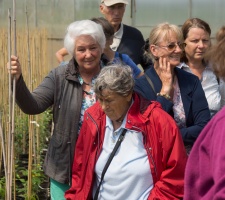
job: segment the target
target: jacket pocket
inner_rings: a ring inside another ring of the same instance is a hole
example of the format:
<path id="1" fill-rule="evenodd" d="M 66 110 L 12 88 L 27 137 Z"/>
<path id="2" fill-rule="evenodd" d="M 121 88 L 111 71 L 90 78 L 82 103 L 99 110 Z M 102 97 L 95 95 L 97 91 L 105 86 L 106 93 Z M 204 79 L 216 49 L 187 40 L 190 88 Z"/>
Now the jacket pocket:
<path id="1" fill-rule="evenodd" d="M 60 151 L 63 141 L 62 137 L 61 135 L 53 134 L 49 144 L 48 155 L 52 160 L 56 160 L 58 159 L 54 157 L 57 156 L 59 157 L 60 153 L 61 149 Z"/>

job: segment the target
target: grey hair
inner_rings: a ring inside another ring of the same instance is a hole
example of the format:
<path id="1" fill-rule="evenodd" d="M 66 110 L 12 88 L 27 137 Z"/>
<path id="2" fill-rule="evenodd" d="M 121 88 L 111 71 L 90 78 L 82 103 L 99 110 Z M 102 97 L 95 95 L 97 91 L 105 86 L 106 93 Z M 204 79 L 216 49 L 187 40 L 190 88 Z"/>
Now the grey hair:
<path id="1" fill-rule="evenodd" d="M 94 87 L 94 90 L 97 96 L 101 96 L 102 94 L 102 90 L 107 89 L 108 89 L 119 94 L 123 96 L 127 96 L 128 95 L 133 91 L 134 85 L 134 80 L 132 74 L 132 70 L 129 66 L 118 63 L 116 64 L 112 64 L 103 68 L 102 69 L 96 80 Z"/>
<path id="2" fill-rule="evenodd" d="M 79 20 L 81 21 L 76 21 L 70 24 L 67 28 L 66 34 L 64 38 L 64 46 L 67 50 L 70 55 L 73 55 L 76 43 L 77 36 L 78 37 L 82 35 L 89 35 L 94 39 L 95 39 L 102 49 L 102 52 L 105 47 L 106 39 L 101 25 L 94 22 L 90 20 Z"/>

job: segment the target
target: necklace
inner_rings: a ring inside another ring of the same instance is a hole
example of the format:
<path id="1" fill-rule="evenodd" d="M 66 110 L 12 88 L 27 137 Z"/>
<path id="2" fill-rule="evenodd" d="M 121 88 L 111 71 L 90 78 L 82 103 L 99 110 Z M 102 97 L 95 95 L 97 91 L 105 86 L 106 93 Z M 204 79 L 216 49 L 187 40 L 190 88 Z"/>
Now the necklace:
<path id="1" fill-rule="evenodd" d="M 95 78 L 94 76 L 91 81 L 88 83 L 84 81 L 83 77 L 79 74 L 78 73 L 78 78 L 81 85 L 83 84 L 86 85 L 91 86 L 93 81 Z"/>

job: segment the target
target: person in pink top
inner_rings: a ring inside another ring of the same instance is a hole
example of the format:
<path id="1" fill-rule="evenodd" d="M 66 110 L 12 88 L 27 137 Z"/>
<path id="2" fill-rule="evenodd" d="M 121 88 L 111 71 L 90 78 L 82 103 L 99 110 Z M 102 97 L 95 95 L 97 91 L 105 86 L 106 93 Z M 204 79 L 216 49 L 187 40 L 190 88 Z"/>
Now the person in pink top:
<path id="1" fill-rule="evenodd" d="M 225 107 L 223 107 L 209 122 L 200 134 L 193 147 L 188 160 L 185 173 L 185 191 L 184 200 L 209 200 L 213 199 L 216 200 L 220 200 L 225 199 L 225 153 L 224 149 L 225 133 Z M 214 70 L 217 76 L 224 80 L 225 78 L 225 56 L 225 25 L 219 29 L 216 36 L 217 42 L 209 51 L 206 56 L 206 59 L 211 63 Z"/>

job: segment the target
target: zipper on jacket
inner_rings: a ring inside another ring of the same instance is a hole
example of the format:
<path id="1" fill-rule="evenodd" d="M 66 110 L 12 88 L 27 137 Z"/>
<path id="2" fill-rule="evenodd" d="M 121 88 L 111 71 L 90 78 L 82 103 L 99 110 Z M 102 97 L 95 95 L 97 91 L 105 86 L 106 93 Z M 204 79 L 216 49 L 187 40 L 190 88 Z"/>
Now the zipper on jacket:
<path id="1" fill-rule="evenodd" d="M 148 153 L 150 157 L 154 167 L 156 175 L 157 178 L 158 176 L 158 175 L 155 162 L 154 161 L 153 157 L 151 151 L 152 153 L 152 148 L 150 147 L 146 147 Z"/>
<path id="2" fill-rule="evenodd" d="M 61 104 L 64 91 L 65 85 L 65 79 L 64 82 L 62 86 L 62 91 L 60 95 L 59 104 L 58 108 L 60 109 L 61 108 Z"/>
<path id="3" fill-rule="evenodd" d="M 97 145 L 97 151 L 99 151 L 100 147 L 99 145 L 100 141 L 100 137 L 99 128 L 97 124 L 93 118 L 90 114 L 90 113 L 87 112 L 87 114 L 92 121 L 95 125 L 97 130 L 97 137 L 98 137 L 97 141 L 98 145 L 97 143 L 98 147 Z"/>
<path id="4" fill-rule="evenodd" d="M 158 175 L 155 162 L 154 161 L 152 154 L 152 148 L 150 147 L 145 146 L 146 142 L 146 134 L 143 130 L 138 127 L 134 126 L 131 127 L 134 128 L 136 130 L 138 130 L 142 133 L 143 137 L 143 142 L 148 155 L 149 155 L 155 171 L 156 175 L 157 178 L 158 176 Z"/>
<path id="5" fill-rule="evenodd" d="M 144 132 L 143 131 L 144 135 L 143 133 L 143 139 L 144 145 L 148 155 L 149 155 L 150 158 L 154 168 L 156 175 L 156 177 L 158 177 L 158 173 L 156 167 L 156 165 L 153 158 L 152 153 L 152 147 L 148 147 L 146 144 L 146 136 Z"/>
<path id="6" fill-rule="evenodd" d="M 72 183 L 72 179 L 71 181 L 72 177 L 72 169 L 71 165 L 72 167 L 71 160 L 71 156 L 72 158 L 71 153 L 71 142 L 69 141 L 68 140 L 67 144 L 70 145 L 69 150 L 69 167 L 70 165 L 69 172 L 69 186 L 73 185 L 70 183 Z M 69 139 L 70 141 L 70 138 Z"/>

